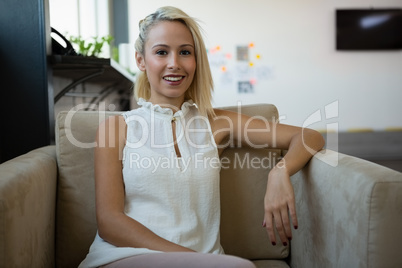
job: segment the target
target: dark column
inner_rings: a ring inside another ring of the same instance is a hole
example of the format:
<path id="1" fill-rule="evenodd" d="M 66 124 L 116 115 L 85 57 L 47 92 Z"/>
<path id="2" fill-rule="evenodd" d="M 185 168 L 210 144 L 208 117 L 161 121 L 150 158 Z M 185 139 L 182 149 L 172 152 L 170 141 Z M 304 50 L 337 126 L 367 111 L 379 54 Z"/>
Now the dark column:
<path id="1" fill-rule="evenodd" d="M 53 93 L 49 91 L 48 78 L 52 74 L 48 74 L 47 61 L 47 55 L 51 50 L 48 0 L 0 0 L 0 56 L 1 62 L 0 81 L 1 85 L 0 94 L 0 113 L 1 117 L 0 126 L 0 163 L 39 147 L 50 144 L 52 139 L 54 117 L 53 112 Z"/>
<path id="2" fill-rule="evenodd" d="M 112 1 L 110 13 L 111 17 L 111 34 L 114 38 L 114 44 L 117 48 L 119 44 L 124 43 L 128 43 L 129 41 L 128 30 L 128 1 L 126 0 L 115 0 L 113 1 Z"/>

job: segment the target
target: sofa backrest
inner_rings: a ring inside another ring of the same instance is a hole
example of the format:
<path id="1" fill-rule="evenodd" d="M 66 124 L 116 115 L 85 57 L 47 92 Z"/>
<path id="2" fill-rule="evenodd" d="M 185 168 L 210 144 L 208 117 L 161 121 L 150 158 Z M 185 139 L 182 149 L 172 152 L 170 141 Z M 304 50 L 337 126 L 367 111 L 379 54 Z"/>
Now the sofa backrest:
<path id="1" fill-rule="evenodd" d="M 99 111 L 80 111 L 76 112 L 62 112 L 58 114 L 56 121 L 56 151 L 59 173 L 58 178 L 56 212 L 56 267 L 77 267 L 85 257 L 96 233 L 95 197 L 93 159 L 94 143 L 96 132 L 99 124 L 107 117 L 118 113 Z"/>
<path id="2" fill-rule="evenodd" d="M 56 267 L 76 267 L 84 259 L 95 236 L 97 228 L 95 210 L 95 192 L 93 162 L 94 140 L 99 123 L 112 115 L 121 114 L 117 112 L 93 111 L 71 111 L 69 112 L 61 112 L 56 118 L 56 149 L 59 173 L 57 195 L 56 230 Z M 281 155 L 280 150 L 269 149 L 229 148 L 224 151 L 221 157 L 226 164 L 222 165 L 221 176 L 221 206 L 222 210 L 221 231 L 221 242 L 226 253 L 252 259 L 282 259 L 288 257 L 289 248 L 278 245 L 274 248 L 269 241 L 265 229 L 261 227 L 264 213 L 263 204 L 268 172 Z M 242 106 L 240 112 L 250 115 L 259 115 L 271 120 L 277 120 L 278 114 L 276 107 L 270 104 Z M 239 111 L 238 106 L 224 108 Z"/>
<path id="3" fill-rule="evenodd" d="M 261 228 L 264 214 L 264 199 L 269 170 L 280 160 L 283 152 L 279 149 L 258 149 L 247 147 L 241 148 L 231 148 L 225 149 L 220 158 L 222 166 L 221 173 L 221 243 L 225 251 L 225 253 L 255 260 L 264 259 L 285 259 L 289 254 L 289 248 L 284 246 L 280 242 L 275 246 L 271 245 L 265 228 Z M 251 105 L 222 107 L 222 109 L 234 111 L 251 116 L 259 116 L 264 118 L 271 122 L 278 121 L 279 116 L 277 108 L 271 104 L 255 104 Z M 277 241 L 280 241 L 278 234 Z"/>

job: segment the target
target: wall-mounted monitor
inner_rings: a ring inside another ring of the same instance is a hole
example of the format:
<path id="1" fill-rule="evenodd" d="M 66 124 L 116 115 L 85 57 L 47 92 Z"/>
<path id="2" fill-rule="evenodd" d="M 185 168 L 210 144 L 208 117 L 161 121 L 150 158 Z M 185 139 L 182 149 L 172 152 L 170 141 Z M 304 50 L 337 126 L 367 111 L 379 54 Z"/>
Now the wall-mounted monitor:
<path id="1" fill-rule="evenodd" d="M 387 50 L 402 49 L 402 9 L 336 9 L 336 50 Z"/>

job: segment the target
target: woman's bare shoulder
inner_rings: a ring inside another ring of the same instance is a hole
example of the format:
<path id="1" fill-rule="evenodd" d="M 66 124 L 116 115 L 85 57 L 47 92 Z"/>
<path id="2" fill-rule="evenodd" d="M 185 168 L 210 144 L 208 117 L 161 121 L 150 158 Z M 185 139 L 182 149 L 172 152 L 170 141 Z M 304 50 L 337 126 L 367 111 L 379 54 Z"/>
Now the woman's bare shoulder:
<path id="1" fill-rule="evenodd" d="M 103 128 L 117 131 L 124 130 L 126 127 L 126 123 L 125 119 L 123 115 L 113 115 L 108 117 L 99 124 L 98 130 Z"/>
<path id="2" fill-rule="evenodd" d="M 121 115 L 113 115 L 108 117 L 103 121 L 99 124 L 97 132 L 97 139 L 99 140 L 108 141 L 115 140 L 113 141 L 118 141 L 119 143 L 124 142 L 124 141 L 126 137 L 126 133 L 127 125 L 123 116 Z"/>

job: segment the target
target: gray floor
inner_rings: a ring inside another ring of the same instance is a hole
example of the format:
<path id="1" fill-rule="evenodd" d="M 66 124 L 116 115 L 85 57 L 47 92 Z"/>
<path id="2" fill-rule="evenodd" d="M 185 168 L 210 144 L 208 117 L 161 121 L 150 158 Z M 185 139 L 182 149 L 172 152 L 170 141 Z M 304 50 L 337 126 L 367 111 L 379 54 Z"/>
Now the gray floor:
<path id="1" fill-rule="evenodd" d="M 402 160 L 379 160 L 377 161 L 371 161 L 384 166 L 385 166 L 389 168 L 393 169 L 397 171 L 402 172 Z"/>
<path id="2" fill-rule="evenodd" d="M 397 171 L 402 172 L 402 131 L 381 131 L 377 132 L 351 132 L 329 133 L 324 136 L 327 141 L 327 145 L 329 149 L 332 149 L 342 153 L 354 156 L 388 167 Z"/>

